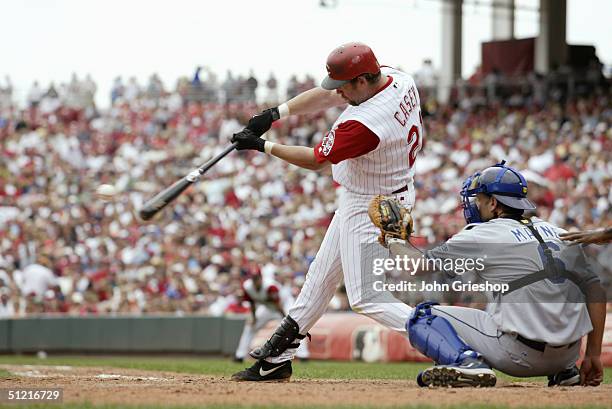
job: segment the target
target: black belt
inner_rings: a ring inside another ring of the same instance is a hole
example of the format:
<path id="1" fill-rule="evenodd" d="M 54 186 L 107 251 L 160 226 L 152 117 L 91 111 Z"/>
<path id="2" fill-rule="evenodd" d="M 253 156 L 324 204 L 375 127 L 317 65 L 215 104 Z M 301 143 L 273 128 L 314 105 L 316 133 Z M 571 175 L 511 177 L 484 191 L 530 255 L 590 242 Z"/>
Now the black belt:
<path id="1" fill-rule="evenodd" d="M 397 190 L 392 192 L 391 194 L 397 194 L 402 193 L 408 191 L 408 187 L 406 184 L 405 186 Z"/>
<path id="2" fill-rule="evenodd" d="M 538 351 L 543 352 L 548 345 L 553 348 L 557 348 L 572 347 L 577 341 L 571 342 L 573 343 L 557 346 L 553 346 L 549 345 L 545 342 L 536 341 L 528 339 L 524 337 L 519 334 L 518 333 L 516 339 L 520 342 L 529 347 Z"/>
<path id="3" fill-rule="evenodd" d="M 539 351 L 542 352 L 545 350 L 547 343 L 538 341 L 531 340 L 523 337 L 521 335 L 517 335 L 516 340 L 531 348 Z"/>

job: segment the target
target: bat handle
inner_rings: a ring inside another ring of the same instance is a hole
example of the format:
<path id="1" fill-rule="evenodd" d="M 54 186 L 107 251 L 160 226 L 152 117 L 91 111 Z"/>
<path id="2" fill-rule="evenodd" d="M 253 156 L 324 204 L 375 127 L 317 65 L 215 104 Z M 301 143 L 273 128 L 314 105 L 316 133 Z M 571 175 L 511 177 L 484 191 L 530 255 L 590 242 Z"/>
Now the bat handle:
<path id="1" fill-rule="evenodd" d="M 204 164 L 198 168 L 189 173 L 185 178 L 190 182 L 195 182 L 199 180 L 199 178 L 223 158 L 226 156 L 236 148 L 239 143 L 235 142 L 228 146 L 221 152 L 216 156 L 212 158 Z"/>
<path id="2" fill-rule="evenodd" d="M 200 176 L 206 172 L 223 158 L 233 151 L 238 146 L 238 142 L 235 142 L 223 149 L 223 151 L 216 156 L 212 158 L 203 165 L 198 169 Z"/>

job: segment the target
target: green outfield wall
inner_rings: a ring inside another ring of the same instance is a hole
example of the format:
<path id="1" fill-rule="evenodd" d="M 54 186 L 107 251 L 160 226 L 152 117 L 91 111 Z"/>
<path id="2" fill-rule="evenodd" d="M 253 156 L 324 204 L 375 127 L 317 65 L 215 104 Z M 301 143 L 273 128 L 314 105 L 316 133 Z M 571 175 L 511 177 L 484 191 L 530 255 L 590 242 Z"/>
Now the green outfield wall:
<path id="1" fill-rule="evenodd" d="M 40 351 L 57 352 L 159 352 L 230 354 L 236 349 L 244 323 L 244 317 L 217 317 L 195 316 L 176 317 L 160 316 L 140 316 L 138 317 L 44 317 L 0 320 L 0 353 L 23 353 Z"/>

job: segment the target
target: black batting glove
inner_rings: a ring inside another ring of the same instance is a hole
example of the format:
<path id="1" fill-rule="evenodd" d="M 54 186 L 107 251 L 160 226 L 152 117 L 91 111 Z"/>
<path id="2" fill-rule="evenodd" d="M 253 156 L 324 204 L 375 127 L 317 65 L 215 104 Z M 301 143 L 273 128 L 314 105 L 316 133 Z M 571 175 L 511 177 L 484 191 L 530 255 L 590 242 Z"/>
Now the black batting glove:
<path id="1" fill-rule="evenodd" d="M 236 150 L 257 150 L 264 153 L 265 140 L 256 135 L 251 129 L 245 128 L 244 130 L 238 133 L 234 134 L 231 140 L 232 143 L 238 143 Z"/>
<path id="2" fill-rule="evenodd" d="M 272 123 L 280 118 L 278 107 L 267 109 L 260 113 L 252 117 L 247 124 L 246 128 L 250 130 L 257 136 L 261 136 L 268 131 L 271 127 Z"/>

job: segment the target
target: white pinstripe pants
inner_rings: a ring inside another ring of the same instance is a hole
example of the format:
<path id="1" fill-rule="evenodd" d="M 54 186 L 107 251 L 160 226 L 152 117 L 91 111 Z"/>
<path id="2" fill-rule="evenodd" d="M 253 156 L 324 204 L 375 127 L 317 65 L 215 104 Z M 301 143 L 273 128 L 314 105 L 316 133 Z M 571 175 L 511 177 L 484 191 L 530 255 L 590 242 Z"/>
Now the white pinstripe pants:
<path id="1" fill-rule="evenodd" d="M 377 292 L 372 291 L 372 282 L 382 280 L 372 273 L 372 260 L 376 257 L 384 258 L 388 256 L 388 251 L 377 243 L 378 231 L 369 219 L 367 210 L 371 195 L 360 195 L 343 190 L 340 196 L 340 206 L 336 212 L 317 254 L 309 269 L 305 282 L 296 301 L 289 311 L 289 315 L 298 323 L 301 334 L 305 334 L 324 313 L 342 277 L 344 280 L 350 305 L 354 311 L 368 316 L 391 329 L 405 333 L 405 324 L 413 309 L 395 298 L 389 293 Z"/>

